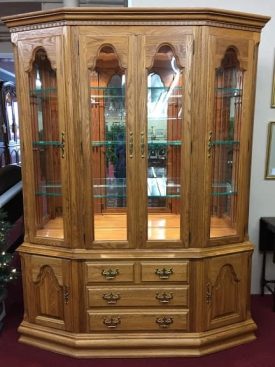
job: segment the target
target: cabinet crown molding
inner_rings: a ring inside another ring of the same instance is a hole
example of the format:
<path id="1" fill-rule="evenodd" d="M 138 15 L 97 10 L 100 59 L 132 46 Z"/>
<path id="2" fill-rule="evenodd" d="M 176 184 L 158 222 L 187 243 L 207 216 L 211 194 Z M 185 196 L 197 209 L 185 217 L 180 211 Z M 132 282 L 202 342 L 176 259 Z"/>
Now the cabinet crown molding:
<path id="1" fill-rule="evenodd" d="M 40 11 L 3 17 L 2 20 L 12 31 L 26 30 L 26 26 L 33 29 L 64 25 L 90 24 L 123 25 L 144 25 L 148 24 L 167 25 L 198 25 L 223 26 L 227 28 L 231 28 L 246 29 L 250 31 L 256 31 L 260 32 L 263 27 L 271 18 L 266 16 L 240 12 L 206 8 L 108 8 L 95 8 L 79 7 L 77 8 L 62 8 L 45 11 Z"/>

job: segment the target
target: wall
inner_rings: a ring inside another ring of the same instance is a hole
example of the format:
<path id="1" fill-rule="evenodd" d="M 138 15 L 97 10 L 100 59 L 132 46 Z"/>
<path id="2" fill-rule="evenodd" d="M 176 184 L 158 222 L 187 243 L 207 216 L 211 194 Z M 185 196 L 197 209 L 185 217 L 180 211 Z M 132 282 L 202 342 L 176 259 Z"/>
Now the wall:
<path id="1" fill-rule="evenodd" d="M 201 7 L 218 8 L 267 15 L 272 17 L 271 21 L 266 25 L 262 32 L 261 42 L 259 52 L 256 97 L 255 114 L 254 123 L 251 179 L 250 196 L 249 229 L 249 235 L 252 242 L 256 245 L 253 257 L 252 280 L 252 293 L 259 293 L 260 289 L 260 277 L 262 257 L 258 249 L 259 225 L 259 218 L 265 216 L 275 216 L 275 180 L 264 180 L 265 161 L 266 157 L 267 127 L 269 121 L 275 121 L 275 109 L 270 109 L 272 82 L 272 77 L 275 52 L 275 2 L 268 0 L 230 0 L 232 1 L 224 0 L 169 0 L 169 7 Z M 167 7 L 167 0 L 129 0 L 129 6 L 136 7 Z M 274 264 L 268 263 L 267 274 L 271 277 L 275 278 L 275 271 L 272 275 L 272 265 L 274 270 Z"/>

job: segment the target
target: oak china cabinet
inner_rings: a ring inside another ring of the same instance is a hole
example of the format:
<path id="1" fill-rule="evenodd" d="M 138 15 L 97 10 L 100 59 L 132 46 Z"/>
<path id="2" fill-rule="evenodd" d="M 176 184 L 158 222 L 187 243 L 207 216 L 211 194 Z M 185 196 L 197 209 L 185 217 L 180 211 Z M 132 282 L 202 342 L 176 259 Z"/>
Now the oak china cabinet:
<path id="1" fill-rule="evenodd" d="M 212 9 L 143 9 L 64 8 L 3 18 L 10 29 L 15 54 L 17 85 L 21 126 L 26 235 L 24 244 L 19 248 L 22 264 L 25 310 L 24 319 L 19 328 L 21 342 L 77 357 L 197 356 L 221 350 L 253 340 L 256 327 L 250 315 L 250 277 L 253 246 L 249 241 L 247 233 L 251 145 L 257 57 L 261 29 L 270 18 L 262 16 Z"/>

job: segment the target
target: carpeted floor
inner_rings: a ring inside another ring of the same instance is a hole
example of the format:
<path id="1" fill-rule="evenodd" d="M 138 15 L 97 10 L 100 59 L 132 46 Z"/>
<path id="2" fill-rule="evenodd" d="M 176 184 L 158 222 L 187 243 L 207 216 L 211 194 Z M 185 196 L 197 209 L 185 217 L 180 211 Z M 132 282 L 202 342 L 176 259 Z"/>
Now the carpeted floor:
<path id="1" fill-rule="evenodd" d="M 245 345 L 244 345 L 210 355 L 197 358 L 159 358 L 115 359 L 83 359 L 79 360 L 48 352 L 16 342 L 18 338 L 17 328 L 22 318 L 23 309 L 22 302 L 22 294 L 20 284 L 10 286 L 9 297 L 7 303 L 7 315 L 3 329 L 0 335 L 0 367 L 146 367 L 240 367 L 275 367 L 275 313 L 272 312 L 272 301 L 271 296 L 252 296 L 252 315 L 258 326 L 257 335 L 257 340 Z"/>

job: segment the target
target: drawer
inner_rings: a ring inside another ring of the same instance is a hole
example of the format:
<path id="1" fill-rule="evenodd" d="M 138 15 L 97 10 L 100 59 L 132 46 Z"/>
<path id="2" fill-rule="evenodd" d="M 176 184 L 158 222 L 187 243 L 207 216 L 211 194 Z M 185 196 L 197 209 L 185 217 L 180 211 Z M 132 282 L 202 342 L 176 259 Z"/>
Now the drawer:
<path id="1" fill-rule="evenodd" d="M 85 275 L 86 283 L 101 282 L 107 283 L 110 282 L 132 282 L 134 278 L 134 262 L 120 262 L 122 263 L 116 262 L 108 262 L 104 263 L 102 262 L 98 263 L 94 262 L 86 262 L 85 265 Z"/>
<path id="2" fill-rule="evenodd" d="M 189 261 L 184 261 L 182 262 L 159 262 L 155 263 L 149 262 L 145 262 L 141 263 L 141 282 L 171 282 L 188 282 L 189 278 Z"/>
<path id="3" fill-rule="evenodd" d="M 88 307 L 109 307 L 113 306 L 118 307 L 124 307 L 153 306 L 157 307 L 160 306 L 177 306 L 188 307 L 188 296 L 189 286 L 182 286 L 180 287 L 108 287 L 87 287 Z"/>
<path id="4" fill-rule="evenodd" d="M 99 331 L 108 331 L 106 332 L 115 331 L 156 331 L 160 332 L 164 331 L 187 331 L 189 328 L 189 319 L 188 310 L 176 312 L 168 310 L 164 312 L 157 311 L 137 312 L 133 311 L 113 312 L 98 312 L 88 311 L 88 332 Z"/>

